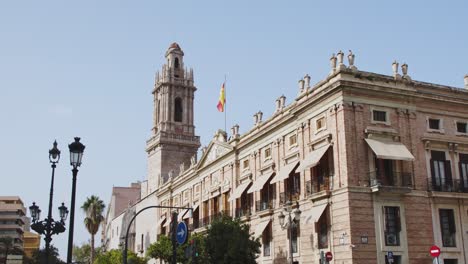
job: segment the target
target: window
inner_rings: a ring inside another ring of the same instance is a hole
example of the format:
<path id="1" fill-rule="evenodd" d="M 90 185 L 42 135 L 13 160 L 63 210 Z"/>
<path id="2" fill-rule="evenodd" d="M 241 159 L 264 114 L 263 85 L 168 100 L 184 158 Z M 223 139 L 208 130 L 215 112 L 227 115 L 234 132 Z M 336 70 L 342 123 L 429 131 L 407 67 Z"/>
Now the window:
<path id="1" fill-rule="evenodd" d="M 444 259 L 444 260 L 443 264 L 458 264 L 458 260 L 456 259 Z"/>
<path id="2" fill-rule="evenodd" d="M 373 115 L 373 121 L 380 122 L 387 122 L 387 113 L 386 111 L 374 110 L 372 111 Z"/>
<path id="3" fill-rule="evenodd" d="M 271 256 L 271 248 L 272 234 L 272 230 L 271 223 L 269 223 L 267 227 L 265 229 L 262 235 L 263 252 L 263 256 Z"/>
<path id="4" fill-rule="evenodd" d="M 243 161 L 243 169 L 245 170 L 249 169 L 249 160 L 247 159 Z"/>
<path id="5" fill-rule="evenodd" d="M 461 187 L 463 192 L 467 192 L 468 190 L 468 154 L 461 154 L 460 152 L 459 156 L 459 160 L 460 160 L 459 164 Z"/>
<path id="6" fill-rule="evenodd" d="M 394 262 L 390 263 L 388 259 L 388 255 L 386 253 L 385 258 L 385 264 L 400 264 L 402 263 L 401 258 L 401 256 L 395 255 L 393 255 L 393 261 Z"/>
<path id="7" fill-rule="evenodd" d="M 289 146 L 295 146 L 297 143 L 297 135 L 293 135 L 289 137 Z"/>
<path id="8" fill-rule="evenodd" d="M 316 129 L 317 131 L 322 129 L 325 128 L 325 119 L 326 118 L 322 117 L 316 120 Z"/>
<path id="9" fill-rule="evenodd" d="M 430 160 L 432 179 L 432 184 L 433 190 L 440 191 L 452 191 L 452 185 L 451 166 L 449 161 L 445 159 L 445 152 L 441 151 L 431 151 L 431 160 Z"/>
<path id="10" fill-rule="evenodd" d="M 467 123 L 462 122 L 458 122 L 456 123 L 457 127 L 457 131 L 458 133 L 462 133 L 466 134 L 467 132 Z"/>
<path id="11" fill-rule="evenodd" d="M 454 210 L 450 209 L 439 209 L 440 223 L 441 232 L 442 238 L 442 243 L 444 247 L 456 247 L 456 241 L 455 236 L 456 232 L 455 225 Z"/>
<path id="12" fill-rule="evenodd" d="M 294 172 L 290 174 L 290 175 L 285 181 L 285 187 L 286 195 L 285 199 L 292 201 L 295 201 L 299 199 L 300 191 L 300 185 L 301 187 L 300 180 L 300 173 L 296 173 Z"/>
<path id="13" fill-rule="evenodd" d="M 316 226 L 317 227 L 318 241 L 318 247 L 321 248 L 327 248 L 328 246 L 328 219 L 327 214 L 325 211 L 320 218 Z"/>
<path id="14" fill-rule="evenodd" d="M 179 63 L 179 59 L 176 57 L 174 61 L 174 66 L 177 70 L 179 68 L 180 64 Z"/>
<path id="15" fill-rule="evenodd" d="M 272 149 L 269 148 L 265 149 L 264 154 L 265 155 L 265 159 L 271 158 L 271 150 Z"/>
<path id="16" fill-rule="evenodd" d="M 376 180 L 377 178 L 378 183 L 384 186 L 394 186 L 394 179 L 395 175 L 394 170 L 395 162 L 394 160 L 380 159 L 378 159 L 375 155 Z"/>
<path id="17" fill-rule="evenodd" d="M 385 245 L 388 246 L 399 246 L 400 244 L 400 233 L 401 229 L 400 216 L 400 212 L 399 207 L 389 206 L 385 206 L 384 209 L 384 222 L 385 220 L 384 227 Z"/>
<path id="18" fill-rule="evenodd" d="M 428 123 L 429 121 L 429 129 L 436 130 L 440 130 L 440 119 L 437 119 L 429 118 Z"/>
<path id="19" fill-rule="evenodd" d="M 178 98 L 175 98 L 174 115 L 174 121 L 177 122 L 182 122 L 182 112 L 183 114 L 182 99 L 180 97 L 176 97 Z"/>

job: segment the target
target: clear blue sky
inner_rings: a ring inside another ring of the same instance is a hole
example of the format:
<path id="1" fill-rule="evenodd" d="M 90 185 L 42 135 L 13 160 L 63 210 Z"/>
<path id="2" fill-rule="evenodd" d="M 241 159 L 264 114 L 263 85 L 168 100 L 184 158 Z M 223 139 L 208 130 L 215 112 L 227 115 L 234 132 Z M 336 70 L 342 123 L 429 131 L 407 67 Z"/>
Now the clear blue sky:
<path id="1" fill-rule="evenodd" d="M 275 99 L 284 93 L 288 104 L 298 94 L 297 81 L 308 72 L 314 84 L 324 78 L 329 70 L 329 56 L 338 51 L 352 49 L 356 56 L 356 65 L 359 69 L 391 75 L 391 61 L 407 62 L 412 79 L 463 87 L 463 77 L 468 71 L 468 5 L 466 1 L 229 1 L 130 1 L 1 1 L 0 6 L 0 178 L 0 195 L 20 195 L 28 207 L 35 200 L 46 214 L 51 169 L 48 160 L 48 150 L 56 138 L 63 155 L 57 169 L 54 210 L 60 201 L 70 202 L 71 175 L 67 145 L 78 135 L 86 146 L 83 163 L 78 176 L 75 242 L 80 243 L 90 239 L 82 223 L 84 215 L 79 208 L 87 196 L 98 195 L 107 203 L 113 186 L 128 186 L 130 182 L 146 178 L 145 141 L 149 138 L 152 118 L 152 90 L 155 72 L 164 63 L 163 56 L 170 43 L 177 41 L 185 52 L 185 64 L 194 68 L 197 90 L 195 109 L 196 133 L 201 136 L 203 145 L 207 144 L 216 130 L 224 127 L 223 114 L 217 112 L 216 106 L 220 85 L 227 74 L 227 106 L 228 128 L 238 122 L 242 133 L 252 128 L 252 114 L 261 110 L 266 118 L 273 112 Z M 59 247 L 62 258 L 66 257 L 67 233 L 54 237 L 53 243 Z"/>

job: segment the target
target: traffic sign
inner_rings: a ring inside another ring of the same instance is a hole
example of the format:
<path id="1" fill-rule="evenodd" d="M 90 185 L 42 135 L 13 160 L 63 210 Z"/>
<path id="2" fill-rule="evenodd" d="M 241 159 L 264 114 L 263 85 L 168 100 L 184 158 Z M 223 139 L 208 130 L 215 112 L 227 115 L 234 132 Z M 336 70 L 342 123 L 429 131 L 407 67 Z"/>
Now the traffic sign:
<path id="1" fill-rule="evenodd" d="M 440 248 L 435 245 L 433 245 L 430 249 L 430 253 L 432 257 L 436 257 L 435 258 L 439 256 L 441 252 L 440 253 Z"/>
<path id="2" fill-rule="evenodd" d="M 187 224 L 186 226 L 185 222 L 181 222 L 177 225 L 176 234 L 176 239 L 179 245 L 181 245 L 185 243 L 187 239 L 188 233 Z"/>
<path id="3" fill-rule="evenodd" d="M 332 260 L 333 258 L 333 256 L 331 252 L 326 252 L 325 257 L 326 261 L 328 262 Z"/>

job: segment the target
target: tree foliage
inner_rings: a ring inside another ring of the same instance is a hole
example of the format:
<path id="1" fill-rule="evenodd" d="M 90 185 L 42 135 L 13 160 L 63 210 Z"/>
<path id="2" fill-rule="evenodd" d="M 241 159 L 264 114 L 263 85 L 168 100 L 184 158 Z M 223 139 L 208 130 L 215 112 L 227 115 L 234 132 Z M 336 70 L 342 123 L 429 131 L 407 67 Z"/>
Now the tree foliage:
<path id="1" fill-rule="evenodd" d="M 94 237 L 97 232 L 98 231 L 102 221 L 104 221 L 104 216 L 102 215 L 104 210 L 105 206 L 104 202 L 98 197 L 94 195 L 87 198 L 87 199 L 81 207 L 86 214 L 84 221 L 86 228 L 91 235 L 90 256 L 91 262 L 94 258 L 95 251 L 94 248 Z"/>
<path id="2" fill-rule="evenodd" d="M 72 258 L 73 262 L 82 263 L 87 263 L 85 264 L 91 263 L 90 260 L 91 247 L 89 243 L 84 243 L 80 246 L 74 245 L 73 248 L 72 254 Z M 95 249 L 96 254 L 100 254 L 101 250 L 101 248 L 99 247 Z"/>
<path id="3" fill-rule="evenodd" d="M 119 264 L 123 262 L 122 259 L 122 251 L 120 250 L 114 249 L 109 251 L 108 251 L 97 255 L 93 264 Z M 138 257 L 134 252 L 130 251 L 128 251 L 127 259 L 128 264 L 146 264 L 147 260 L 144 258 Z"/>
<path id="4" fill-rule="evenodd" d="M 150 245 L 147 250 L 147 257 L 162 260 L 169 263 L 172 261 L 173 251 L 172 240 L 168 237 L 162 234 L 158 239 L 158 241 Z M 185 257 L 185 248 L 188 246 L 185 244 L 177 247 L 177 262 L 185 263 L 188 261 Z"/>
<path id="5" fill-rule="evenodd" d="M 59 257 L 58 249 L 51 245 L 50 246 L 50 251 L 48 261 L 46 261 L 46 258 L 45 249 L 35 250 L 33 253 L 31 258 L 27 258 L 22 262 L 25 264 L 41 264 L 45 263 L 54 264 L 66 264 Z"/>
<path id="6" fill-rule="evenodd" d="M 217 219 L 208 227 L 205 244 L 207 256 L 208 256 L 208 263 L 225 264 L 255 264 L 257 256 L 260 252 L 260 247 L 261 245 L 258 239 L 255 240 L 251 238 L 249 230 L 249 225 L 243 224 L 238 219 L 234 220 L 228 216 L 222 216 Z"/>

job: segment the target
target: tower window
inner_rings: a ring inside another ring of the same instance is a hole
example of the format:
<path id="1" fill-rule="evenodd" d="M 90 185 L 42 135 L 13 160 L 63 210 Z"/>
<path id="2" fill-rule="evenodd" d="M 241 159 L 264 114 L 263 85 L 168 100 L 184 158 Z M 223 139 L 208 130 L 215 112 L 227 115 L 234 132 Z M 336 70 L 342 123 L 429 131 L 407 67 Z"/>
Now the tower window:
<path id="1" fill-rule="evenodd" d="M 179 67 L 179 59 L 177 58 L 175 58 L 174 62 L 174 66 L 177 70 Z"/>
<path id="2" fill-rule="evenodd" d="M 175 100 L 174 115 L 174 121 L 177 122 L 182 122 L 182 112 L 183 114 L 182 99 L 179 97 L 178 96 Z"/>

